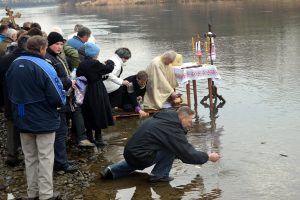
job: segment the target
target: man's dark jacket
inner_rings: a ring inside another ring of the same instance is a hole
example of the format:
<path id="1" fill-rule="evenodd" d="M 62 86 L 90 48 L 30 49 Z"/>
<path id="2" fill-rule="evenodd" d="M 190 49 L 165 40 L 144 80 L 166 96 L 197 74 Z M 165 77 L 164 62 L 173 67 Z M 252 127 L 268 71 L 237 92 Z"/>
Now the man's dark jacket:
<path id="1" fill-rule="evenodd" d="M 69 68 L 66 61 L 64 61 L 62 57 L 58 56 L 61 54 L 57 54 L 54 52 L 48 47 L 47 50 L 47 52 L 45 56 L 46 61 L 52 65 L 61 81 L 63 85 L 64 90 L 67 91 L 71 88 L 72 84 L 72 82 L 70 78 L 69 77 Z M 70 107 L 72 102 L 71 101 L 70 97 L 67 97 L 66 105 L 65 106 L 60 108 L 58 112 L 63 113 L 71 111 L 71 109 Z"/>
<path id="2" fill-rule="evenodd" d="M 6 73 L 6 78 L 8 97 L 11 103 L 12 113 L 14 125 L 15 125 L 21 133 L 48 133 L 56 131 L 60 124 L 60 118 L 56 108 L 65 105 L 65 98 L 61 82 L 52 66 L 44 60 L 44 58 L 38 55 L 27 52 L 21 57 L 13 61 Z"/>
<path id="3" fill-rule="evenodd" d="M 58 56 L 59 55 L 55 53 L 49 48 L 47 48 L 47 52 L 45 56 L 46 60 L 52 65 L 57 73 L 58 77 L 59 77 L 63 84 L 64 90 L 68 91 L 68 90 L 72 85 L 71 79 L 68 76 L 68 67 L 64 61 Z"/>
<path id="4" fill-rule="evenodd" d="M 5 117 L 10 120 L 12 120 L 11 109 L 10 103 L 8 99 L 6 80 L 6 79 L 5 75 L 11 64 L 15 59 L 23 55 L 31 55 L 31 53 L 25 51 L 25 50 L 18 48 L 11 53 L 10 53 L 2 57 L 0 61 L 0 78 L 3 88 L 3 97 L 1 93 L 1 98 L 3 98 L 5 107 Z"/>
<path id="5" fill-rule="evenodd" d="M 129 140 L 125 147 L 124 152 L 124 157 L 128 164 L 138 169 L 143 169 L 152 165 L 158 151 L 164 150 L 172 153 L 179 159 L 183 162 L 189 164 L 203 164 L 208 161 L 208 157 L 207 153 L 201 152 L 196 150 L 188 141 L 186 137 L 186 131 L 181 124 L 179 120 L 178 115 L 176 111 L 167 111 L 154 114 L 153 117 L 145 121 L 137 130 L 133 136 Z"/>
<path id="6" fill-rule="evenodd" d="M 128 87 L 127 86 L 123 86 L 122 100 L 123 106 L 127 104 L 130 104 L 132 107 L 134 111 L 136 107 L 140 105 L 139 104 L 137 100 L 137 97 L 141 96 L 143 98 L 145 94 L 146 90 L 146 87 L 145 87 L 141 89 L 137 81 L 137 76 L 135 75 L 133 75 L 126 78 L 125 79 L 133 84 L 134 91 L 132 93 L 128 93 L 127 90 Z"/>

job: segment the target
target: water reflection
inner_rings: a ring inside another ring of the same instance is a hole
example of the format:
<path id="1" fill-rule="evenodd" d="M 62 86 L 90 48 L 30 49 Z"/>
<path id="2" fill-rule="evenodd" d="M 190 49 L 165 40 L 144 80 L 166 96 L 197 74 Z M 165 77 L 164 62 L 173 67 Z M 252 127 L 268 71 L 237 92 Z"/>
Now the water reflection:
<path id="1" fill-rule="evenodd" d="M 118 180 L 119 181 L 102 181 L 100 180 L 96 182 L 95 186 L 92 187 L 90 191 L 97 191 L 97 194 L 91 194 L 91 192 L 86 192 L 84 195 L 86 198 L 98 200 L 103 199 L 118 199 L 122 200 L 127 199 L 134 199 L 138 200 L 143 199 L 160 199 L 164 200 L 175 199 L 197 199 L 202 200 L 206 199 L 211 200 L 221 197 L 222 192 L 219 188 L 215 188 L 208 191 L 205 187 L 202 177 L 198 175 L 191 179 L 189 183 L 183 185 L 173 186 L 169 183 L 160 183 L 152 184 L 147 182 L 148 178 L 148 174 L 137 172 L 131 175 L 130 177 Z"/>
<path id="2" fill-rule="evenodd" d="M 209 112 L 210 120 L 211 130 L 212 132 L 215 131 L 216 127 L 217 127 L 216 123 L 216 119 L 219 117 L 218 114 L 219 108 L 223 108 L 223 106 L 224 106 L 226 102 L 225 101 L 221 101 L 218 103 L 217 99 L 214 100 L 212 106 L 211 106 L 206 102 L 208 101 L 203 101 L 203 98 L 200 103 L 202 104 L 204 108 L 206 108 L 210 109 L 210 114 Z"/>
<path id="3" fill-rule="evenodd" d="M 175 180 L 169 183 L 161 183 L 152 184 L 148 182 L 148 175 L 151 170 L 151 167 L 141 171 L 133 173 L 131 176 L 114 181 L 105 181 L 98 179 L 95 181 L 95 185 L 92 186 L 83 194 L 85 199 L 168 199 L 217 199 L 221 197 L 222 191 L 219 187 L 219 184 L 212 186 L 210 180 L 208 186 L 205 186 L 202 176 L 198 174 L 199 166 L 189 165 L 183 164 L 180 160 L 175 160 L 171 173 Z M 101 163 L 96 164 L 91 168 L 98 172 L 110 163 L 117 162 L 123 158 L 123 153 L 124 145 L 129 137 L 133 134 L 136 128 L 142 121 L 132 117 L 130 120 L 126 119 L 119 120 L 116 126 L 110 128 L 105 131 L 104 137 L 108 140 L 110 144 L 101 154 Z M 200 120 L 200 122 L 195 123 L 194 127 L 188 135 L 188 139 L 198 150 L 212 152 L 220 152 L 220 135 L 218 131 L 212 135 L 211 131 L 206 131 L 210 128 L 206 122 Z M 211 174 L 204 170 L 203 170 L 203 173 Z"/>

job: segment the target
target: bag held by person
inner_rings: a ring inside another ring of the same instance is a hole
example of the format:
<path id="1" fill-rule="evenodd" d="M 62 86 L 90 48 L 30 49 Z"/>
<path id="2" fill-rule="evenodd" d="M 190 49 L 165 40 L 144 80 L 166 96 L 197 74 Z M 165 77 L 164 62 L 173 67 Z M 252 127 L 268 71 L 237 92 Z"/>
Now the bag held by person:
<path id="1" fill-rule="evenodd" d="M 83 103 L 84 98 L 87 87 L 87 81 L 86 77 L 82 76 L 76 78 L 76 82 L 74 92 L 75 90 L 75 103 L 78 105 L 82 105 Z"/>

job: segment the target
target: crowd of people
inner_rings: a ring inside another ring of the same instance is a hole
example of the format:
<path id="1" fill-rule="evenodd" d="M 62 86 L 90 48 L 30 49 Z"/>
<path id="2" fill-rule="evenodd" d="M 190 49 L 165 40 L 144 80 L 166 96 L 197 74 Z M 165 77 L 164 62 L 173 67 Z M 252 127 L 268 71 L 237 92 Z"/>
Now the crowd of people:
<path id="1" fill-rule="evenodd" d="M 214 162 L 219 159 L 218 154 L 208 154 L 197 151 L 189 144 L 185 137 L 186 130 L 191 127 L 193 112 L 187 107 L 174 111 L 170 108 L 181 100 L 175 91 L 177 84 L 173 70 L 170 66 L 178 54 L 173 51 L 167 51 L 160 56 L 154 58 L 146 69 L 126 78 L 121 78 L 124 65 L 132 56 L 131 51 L 124 47 L 117 49 L 109 59 L 104 62 L 99 62 L 100 49 L 89 28 L 79 24 L 75 25 L 74 32 L 66 40 L 60 27 L 56 27 L 49 33 L 45 33 L 38 23 L 25 22 L 21 30 L 16 30 L 6 24 L 0 24 L 0 105 L 5 114 L 7 129 L 7 153 L 6 164 L 12 166 L 18 165 L 21 161 L 18 155 L 18 149 L 21 145 L 24 156 L 29 199 L 56 199 L 53 190 L 53 170 L 71 173 L 78 171 L 78 167 L 74 161 L 67 158 L 66 142 L 69 132 L 73 132 L 76 145 L 81 148 L 88 148 L 101 147 L 107 145 L 102 136 L 102 130 L 114 125 L 113 117 L 116 107 L 129 112 L 136 112 L 142 117 L 150 116 L 144 108 L 172 110 L 156 114 L 139 128 L 133 138 L 129 141 L 124 154 L 125 160 L 120 163 L 106 168 L 102 173 L 103 178 L 118 178 L 126 175 L 137 169 L 142 169 L 156 163 L 151 179 L 155 181 L 170 181 L 169 172 L 175 157 L 187 163 L 202 164 L 209 160 Z"/>

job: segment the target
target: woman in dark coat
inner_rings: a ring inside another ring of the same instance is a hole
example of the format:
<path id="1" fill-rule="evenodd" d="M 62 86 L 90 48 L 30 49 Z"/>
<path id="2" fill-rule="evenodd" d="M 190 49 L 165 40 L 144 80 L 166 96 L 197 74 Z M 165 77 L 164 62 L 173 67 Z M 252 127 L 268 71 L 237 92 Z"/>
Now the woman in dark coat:
<path id="1" fill-rule="evenodd" d="M 84 76 L 87 80 L 88 85 L 86 90 L 85 95 L 82 106 L 82 111 L 85 121 L 87 131 L 88 139 L 92 142 L 94 142 L 96 146 L 102 146 L 106 144 L 102 138 L 101 129 L 105 129 L 109 126 L 114 125 L 110 103 L 108 95 L 105 87 L 102 80 L 102 76 L 109 73 L 113 71 L 114 67 L 114 62 L 110 60 L 106 61 L 106 64 L 102 64 L 97 60 L 100 50 L 95 44 L 91 43 L 85 43 L 85 53 L 88 58 L 82 62 L 80 64 L 76 72 L 77 77 Z M 92 130 L 95 130 L 95 138 L 93 137 Z"/>

